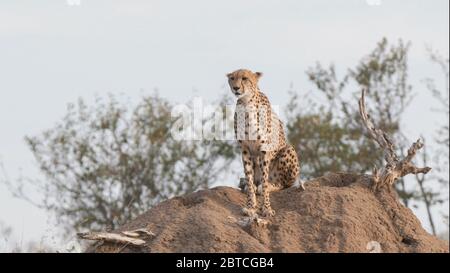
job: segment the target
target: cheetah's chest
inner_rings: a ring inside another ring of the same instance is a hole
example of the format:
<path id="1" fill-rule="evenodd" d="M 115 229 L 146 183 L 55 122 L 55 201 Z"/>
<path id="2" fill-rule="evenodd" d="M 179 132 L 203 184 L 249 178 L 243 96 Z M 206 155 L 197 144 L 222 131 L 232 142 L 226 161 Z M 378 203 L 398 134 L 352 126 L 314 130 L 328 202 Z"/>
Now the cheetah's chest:
<path id="1" fill-rule="evenodd" d="M 250 153 L 251 156 L 259 156 L 261 152 L 261 142 L 256 140 L 244 140 L 241 142 L 241 146 L 246 148 Z"/>

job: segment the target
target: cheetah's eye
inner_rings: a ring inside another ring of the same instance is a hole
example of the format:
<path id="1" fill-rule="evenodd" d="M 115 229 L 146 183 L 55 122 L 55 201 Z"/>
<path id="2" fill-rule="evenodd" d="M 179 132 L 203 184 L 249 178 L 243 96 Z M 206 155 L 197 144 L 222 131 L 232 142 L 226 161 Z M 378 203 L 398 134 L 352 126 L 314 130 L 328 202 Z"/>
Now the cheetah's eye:
<path id="1" fill-rule="evenodd" d="M 243 77 L 242 80 L 245 81 L 249 78 L 246 77 Z"/>
<path id="2" fill-rule="evenodd" d="M 232 80 L 236 79 L 234 77 L 230 77 L 230 80 L 234 81 Z"/>

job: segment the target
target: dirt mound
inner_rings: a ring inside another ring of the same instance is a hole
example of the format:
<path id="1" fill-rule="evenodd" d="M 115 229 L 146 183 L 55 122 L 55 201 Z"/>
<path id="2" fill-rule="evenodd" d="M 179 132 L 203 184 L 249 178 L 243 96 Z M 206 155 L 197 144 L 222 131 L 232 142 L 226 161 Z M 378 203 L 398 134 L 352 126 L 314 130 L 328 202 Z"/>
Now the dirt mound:
<path id="1" fill-rule="evenodd" d="M 365 252 L 381 250 L 383 252 L 449 252 L 448 242 L 440 240 L 426 232 L 411 210 L 400 204 L 394 193 L 384 192 L 374 195 L 369 188 L 370 177 L 350 174 L 336 173 L 306 182 L 306 192 L 291 188 L 272 194 L 271 203 L 277 214 L 265 228 L 254 225 L 242 228 L 238 221 L 242 218 L 241 209 L 245 202 L 245 195 L 237 189 L 228 187 L 218 187 L 174 198 L 161 203 L 116 231 L 147 228 L 155 234 L 143 247 L 135 247 L 104 243 L 93 247 L 88 251 L 105 252 L 115 251 L 128 252 Z"/>

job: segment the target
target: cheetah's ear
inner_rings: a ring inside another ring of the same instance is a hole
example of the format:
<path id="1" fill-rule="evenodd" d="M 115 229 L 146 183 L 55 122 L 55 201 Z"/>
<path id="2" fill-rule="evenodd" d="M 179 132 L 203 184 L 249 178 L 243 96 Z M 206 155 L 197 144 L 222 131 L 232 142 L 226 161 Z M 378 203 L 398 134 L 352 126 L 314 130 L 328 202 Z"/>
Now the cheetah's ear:
<path id="1" fill-rule="evenodd" d="M 229 78 L 231 77 L 233 73 L 230 73 L 226 74 L 226 77 Z"/>
<path id="2" fill-rule="evenodd" d="M 262 72 L 256 72 L 254 73 L 257 79 L 261 78 L 263 74 Z"/>

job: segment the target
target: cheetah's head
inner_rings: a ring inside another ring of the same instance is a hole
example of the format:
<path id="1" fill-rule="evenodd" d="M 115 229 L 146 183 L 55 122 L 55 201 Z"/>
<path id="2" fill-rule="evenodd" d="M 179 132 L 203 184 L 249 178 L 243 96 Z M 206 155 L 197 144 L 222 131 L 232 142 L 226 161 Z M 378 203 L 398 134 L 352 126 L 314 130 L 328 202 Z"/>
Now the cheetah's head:
<path id="1" fill-rule="evenodd" d="M 232 92 L 239 98 L 252 94 L 253 92 L 257 92 L 257 84 L 259 79 L 263 74 L 260 72 L 253 72 L 249 70 L 244 69 L 240 69 L 228 74 L 227 75 L 229 84 Z"/>

